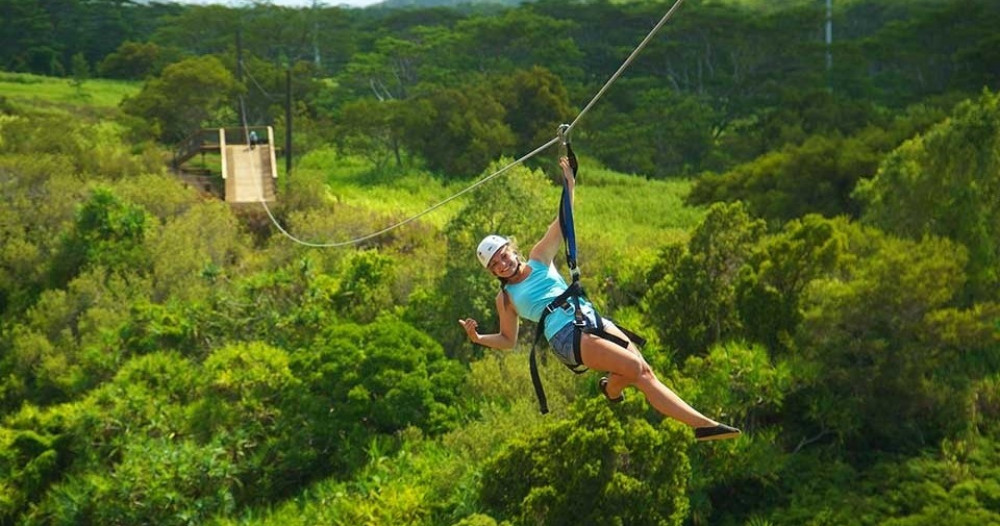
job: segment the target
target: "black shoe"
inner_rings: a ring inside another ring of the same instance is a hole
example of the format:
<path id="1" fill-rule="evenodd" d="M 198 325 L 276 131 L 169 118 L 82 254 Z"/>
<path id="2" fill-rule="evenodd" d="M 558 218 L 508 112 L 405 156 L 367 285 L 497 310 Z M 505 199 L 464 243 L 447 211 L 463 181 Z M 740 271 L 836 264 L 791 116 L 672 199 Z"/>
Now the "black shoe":
<path id="1" fill-rule="evenodd" d="M 720 440 L 734 438 L 741 434 L 740 430 L 724 424 L 717 424 L 719 425 L 708 427 L 701 427 L 694 430 L 695 437 L 697 441 L 701 441 Z"/>
<path id="2" fill-rule="evenodd" d="M 607 377 L 602 377 L 599 381 L 599 389 L 604 395 L 610 403 L 620 403 L 624 401 L 624 394 L 622 393 L 616 398 L 612 398 L 608 395 L 607 390 L 607 385 L 609 381 Z"/>

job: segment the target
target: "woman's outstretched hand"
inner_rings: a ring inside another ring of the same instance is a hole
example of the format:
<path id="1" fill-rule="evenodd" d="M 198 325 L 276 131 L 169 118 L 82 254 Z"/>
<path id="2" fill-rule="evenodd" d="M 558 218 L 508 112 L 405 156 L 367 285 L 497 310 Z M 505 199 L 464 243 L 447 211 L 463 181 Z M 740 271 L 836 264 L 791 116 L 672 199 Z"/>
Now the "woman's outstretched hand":
<path id="1" fill-rule="evenodd" d="M 478 322 L 473 319 L 469 318 L 467 319 L 462 319 L 458 320 L 459 323 L 463 328 L 467 334 L 468 338 L 474 343 L 478 343 L 479 339 L 479 335 L 477 331 L 478 326 Z"/>

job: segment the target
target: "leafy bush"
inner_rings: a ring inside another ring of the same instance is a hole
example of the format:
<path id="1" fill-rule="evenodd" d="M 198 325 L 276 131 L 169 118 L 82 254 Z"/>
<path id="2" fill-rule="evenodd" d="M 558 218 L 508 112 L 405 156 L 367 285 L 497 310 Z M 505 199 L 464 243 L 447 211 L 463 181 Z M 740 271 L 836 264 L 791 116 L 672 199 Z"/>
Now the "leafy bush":
<path id="1" fill-rule="evenodd" d="M 586 524 L 608 523 L 647 524 L 682 524 L 688 512 L 686 484 L 691 470 L 684 450 L 689 440 L 679 425 L 666 422 L 658 429 L 638 418 L 615 416 L 604 400 L 592 399 L 581 403 L 576 414 L 524 439 L 513 439 L 484 466 L 481 493 L 482 500 L 495 515 L 522 524 Z"/>
<path id="2" fill-rule="evenodd" d="M 794 336 L 795 354 L 808 364 L 800 374 L 810 386 L 799 393 L 811 424 L 860 450 L 914 451 L 969 427 L 970 415 L 964 401 L 974 379 L 996 373 L 997 361 L 989 358 L 996 351 L 999 335 L 994 325 L 998 315 L 995 304 L 984 304 L 971 310 L 952 307 L 963 286 L 964 251 L 953 242 L 940 238 L 928 238 L 920 242 L 896 239 L 868 228 L 846 226 L 846 252 L 838 272 L 812 282 L 804 293 L 802 301 L 803 320 Z"/>
<path id="3" fill-rule="evenodd" d="M 686 248 L 678 245 L 666 247 L 650 273 L 650 286 L 644 299 L 644 306 L 665 345 L 679 352 L 681 357 L 705 352 L 710 345 L 740 334 L 740 321 L 736 313 L 736 286 L 742 268 L 747 263 L 754 247 L 764 234 L 764 222 L 750 217 L 742 203 L 731 204 L 719 203 L 712 206 L 702 224 L 696 228 Z"/>
<path id="4" fill-rule="evenodd" d="M 82 271 L 90 267 L 99 266 L 114 270 L 141 270 L 146 268 L 148 255 L 142 244 L 147 226 L 146 212 L 140 207 L 123 201 L 109 188 L 97 188 L 78 211 L 74 227 L 63 238 L 59 251 L 53 258 L 50 271 L 52 284 L 56 287 L 62 287 Z"/>
<path id="5" fill-rule="evenodd" d="M 951 117 L 924 134 L 906 142 L 885 158 L 874 178 L 859 187 L 856 194 L 866 206 L 864 216 L 865 221 L 889 232 L 915 239 L 928 235 L 945 236 L 964 245 L 968 250 L 968 282 L 965 293 L 967 300 L 987 301 L 1000 299 L 1000 219 L 1000 179 L 996 175 L 1000 170 L 1000 95 L 986 91 L 977 100 L 967 100 L 956 107 Z"/>

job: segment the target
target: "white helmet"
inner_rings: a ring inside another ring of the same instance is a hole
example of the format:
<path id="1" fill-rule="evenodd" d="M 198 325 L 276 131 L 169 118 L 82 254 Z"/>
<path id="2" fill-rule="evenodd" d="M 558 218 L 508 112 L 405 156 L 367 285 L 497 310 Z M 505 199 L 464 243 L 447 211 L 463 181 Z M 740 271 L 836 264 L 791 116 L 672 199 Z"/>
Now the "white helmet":
<path id="1" fill-rule="evenodd" d="M 502 236 L 496 235 L 488 235 L 479 243 L 477 250 L 477 256 L 479 260 L 484 267 L 488 267 L 490 261 L 494 254 L 502 248 L 510 243 L 508 239 Z"/>

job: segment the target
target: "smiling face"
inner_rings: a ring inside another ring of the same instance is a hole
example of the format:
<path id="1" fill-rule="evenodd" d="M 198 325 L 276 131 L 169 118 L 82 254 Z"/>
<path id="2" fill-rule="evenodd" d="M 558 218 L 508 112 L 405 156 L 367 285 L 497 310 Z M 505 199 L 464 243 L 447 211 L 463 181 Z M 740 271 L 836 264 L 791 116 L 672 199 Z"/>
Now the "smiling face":
<path id="1" fill-rule="evenodd" d="M 510 278 L 515 275 L 520 265 L 520 263 L 516 253 L 509 245 L 505 245 L 493 255 L 488 264 L 487 268 L 491 273 L 500 278 Z"/>

